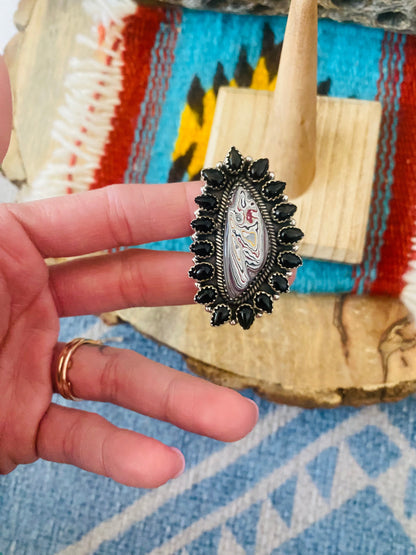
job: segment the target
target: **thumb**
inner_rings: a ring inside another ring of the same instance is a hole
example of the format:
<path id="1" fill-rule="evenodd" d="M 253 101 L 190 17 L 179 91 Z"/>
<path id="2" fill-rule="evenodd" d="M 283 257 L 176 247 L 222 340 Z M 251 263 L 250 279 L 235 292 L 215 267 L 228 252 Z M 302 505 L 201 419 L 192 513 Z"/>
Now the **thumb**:
<path id="1" fill-rule="evenodd" d="M 9 77 L 6 65 L 2 56 L 0 56 L 0 162 L 2 161 L 7 151 L 9 144 L 12 125 L 12 101 Z"/>

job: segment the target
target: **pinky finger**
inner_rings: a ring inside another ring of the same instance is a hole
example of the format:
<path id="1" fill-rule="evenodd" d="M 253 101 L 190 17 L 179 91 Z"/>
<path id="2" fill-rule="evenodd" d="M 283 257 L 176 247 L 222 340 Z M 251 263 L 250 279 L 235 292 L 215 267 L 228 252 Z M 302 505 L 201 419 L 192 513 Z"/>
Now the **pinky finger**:
<path id="1" fill-rule="evenodd" d="M 118 428 L 97 414 L 51 404 L 40 425 L 38 434 L 37 445 L 38 456 L 49 461 L 71 464 L 91 472 L 109 477 L 122 484 L 133 487 L 154 488 L 181 474 L 184 468 L 184 457 L 177 449 L 169 447 L 158 441 L 133 431 Z"/>

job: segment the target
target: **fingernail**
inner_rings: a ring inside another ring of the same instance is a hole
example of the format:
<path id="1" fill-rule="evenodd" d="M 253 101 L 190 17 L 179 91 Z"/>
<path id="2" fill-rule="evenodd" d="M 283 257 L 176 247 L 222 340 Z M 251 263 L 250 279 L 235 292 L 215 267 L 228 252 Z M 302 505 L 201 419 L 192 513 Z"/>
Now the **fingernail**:
<path id="1" fill-rule="evenodd" d="M 185 468 L 185 460 L 184 456 L 180 450 L 175 447 L 171 447 L 171 450 L 175 452 L 179 457 L 181 460 L 181 465 L 179 471 L 175 474 L 173 478 L 177 478 L 184 472 Z"/>

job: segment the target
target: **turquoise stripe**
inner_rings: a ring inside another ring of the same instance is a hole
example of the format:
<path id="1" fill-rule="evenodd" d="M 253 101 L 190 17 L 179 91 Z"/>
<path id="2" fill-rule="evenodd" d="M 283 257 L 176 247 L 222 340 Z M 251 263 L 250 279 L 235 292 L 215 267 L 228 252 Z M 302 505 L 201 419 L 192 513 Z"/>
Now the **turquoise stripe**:
<path id="1" fill-rule="evenodd" d="M 353 285 L 352 266 L 347 264 L 314 260 L 312 259 L 304 259 L 304 265 L 298 269 L 296 279 L 291 290 L 301 293 L 340 293 L 350 291 Z"/>
<path id="2" fill-rule="evenodd" d="M 332 81 L 330 95 L 337 97 L 354 97 L 366 100 L 373 100 L 377 94 L 377 81 L 379 77 L 379 62 L 384 31 L 366 28 L 352 24 L 341 24 L 326 20 L 320 20 L 318 30 L 318 82 L 330 76 Z"/>
<path id="3" fill-rule="evenodd" d="M 398 79 L 395 85 L 396 92 L 393 106 L 392 139 L 389 169 L 387 175 L 387 184 L 386 193 L 382 203 L 382 210 L 381 214 L 382 218 L 380 231 L 379 233 L 380 239 L 377 250 L 373 268 L 370 274 L 371 280 L 374 281 L 378 264 L 381 258 L 381 251 L 383 243 L 382 239 L 386 230 L 388 218 L 390 213 L 390 203 L 392 196 L 392 188 L 394 181 L 395 160 L 397 148 L 397 135 L 398 117 L 400 106 L 401 87 L 404 76 L 404 68 L 405 58 L 404 47 L 406 40 L 406 35 L 398 35 L 399 55 L 396 54 L 395 66 L 397 63 Z"/>
<path id="4" fill-rule="evenodd" d="M 367 275 L 366 261 L 370 258 L 374 243 L 375 237 L 375 230 L 377 229 L 378 207 L 378 198 L 381 192 L 380 185 L 383 180 L 383 176 L 387 159 L 388 118 L 385 114 L 388 110 L 390 90 L 387 85 L 388 81 L 390 60 L 390 47 L 387 38 L 388 34 L 386 34 L 386 50 L 382 63 L 382 70 L 381 81 L 379 89 L 379 100 L 382 104 L 383 116 L 380 132 L 380 139 L 378 147 L 377 159 L 380 159 L 380 163 L 374 179 L 368 224 L 367 225 L 367 241 L 365 247 L 363 263 L 357 266 L 357 278 L 358 282 L 357 289 L 357 293 L 362 293 L 364 288 L 364 282 Z"/>
<path id="5" fill-rule="evenodd" d="M 393 92 L 388 81 L 390 72 L 390 67 L 393 61 L 390 57 L 390 50 L 393 48 L 388 41 L 387 51 L 383 61 L 383 78 L 380 87 L 380 100 L 383 110 L 383 121 L 380 133 L 381 140 L 379 144 L 379 149 L 378 156 L 381 160 L 373 187 L 371 204 L 372 210 L 370 214 L 367 229 L 367 242 L 363 262 L 359 268 L 359 280 L 357 288 L 357 293 L 362 294 L 364 291 L 366 279 L 369 278 L 371 256 L 377 239 L 376 234 L 380 212 L 380 198 L 382 194 L 382 188 L 384 180 L 384 176 L 388 162 L 387 149 L 389 137 L 390 105 L 390 98 Z M 393 39 L 397 38 L 393 35 Z"/>
<path id="6" fill-rule="evenodd" d="M 387 90 L 387 96 L 381 99 L 385 116 L 384 124 L 382 132 L 383 139 L 381 143 L 382 161 L 377 177 L 378 188 L 374 190 L 373 194 L 377 195 L 375 207 L 371 220 L 371 231 L 370 239 L 363 265 L 365 271 L 361 273 L 357 291 L 360 295 L 368 291 L 371 285 L 377 277 L 377 267 L 380 260 L 384 233 L 386 229 L 388 217 L 390 212 L 390 202 L 392 195 L 392 185 L 393 187 L 397 135 L 398 113 L 400 105 L 400 94 L 403 77 L 403 70 L 405 58 L 404 51 L 405 35 L 395 35 L 392 47 L 394 50 L 397 43 L 399 47 L 399 55 L 394 51 L 391 61 L 386 56 L 385 65 L 390 65 L 398 71 L 398 82 L 390 81 L 391 90 Z M 388 68 L 384 67 L 386 80 L 391 72 Z M 389 127 L 391 135 L 388 143 Z M 387 152 L 390 143 L 390 153 Z M 392 101 L 394 94 L 394 103 Z"/>

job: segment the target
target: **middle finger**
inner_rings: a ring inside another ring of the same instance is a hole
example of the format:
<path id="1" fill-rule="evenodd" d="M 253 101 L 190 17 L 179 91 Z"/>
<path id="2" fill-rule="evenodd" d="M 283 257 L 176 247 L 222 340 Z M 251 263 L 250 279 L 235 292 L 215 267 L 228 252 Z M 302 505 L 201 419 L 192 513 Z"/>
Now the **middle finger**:
<path id="1" fill-rule="evenodd" d="M 194 281 L 188 277 L 188 271 L 192 264 L 192 254 L 188 253 L 137 249 L 131 249 L 118 253 L 73 260 L 49 267 L 50 285 L 60 317 L 88 314 L 94 314 L 136 306 L 160 306 L 186 304 L 191 303 L 196 292 Z"/>

